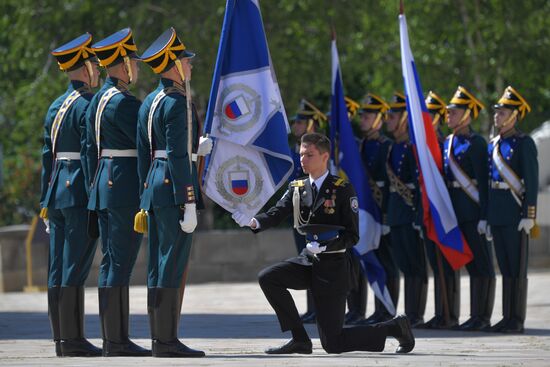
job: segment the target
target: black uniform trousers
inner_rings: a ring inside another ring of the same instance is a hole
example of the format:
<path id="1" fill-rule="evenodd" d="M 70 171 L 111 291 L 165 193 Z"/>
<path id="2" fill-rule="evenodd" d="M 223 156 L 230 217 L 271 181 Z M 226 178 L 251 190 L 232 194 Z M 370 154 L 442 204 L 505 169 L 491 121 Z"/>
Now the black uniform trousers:
<path id="1" fill-rule="evenodd" d="M 350 277 L 350 259 L 348 254 L 342 253 L 335 254 L 319 254 L 318 259 L 312 259 L 309 265 L 306 257 L 302 256 L 277 263 L 261 271 L 259 275 L 259 283 L 267 299 L 276 312 L 282 331 L 286 331 L 303 326 L 293 299 L 288 289 L 311 289 L 316 308 L 318 329 L 322 346 L 327 353 L 339 353 L 353 351 L 383 351 L 387 333 L 386 328 L 366 325 L 343 328 L 346 299 Z"/>

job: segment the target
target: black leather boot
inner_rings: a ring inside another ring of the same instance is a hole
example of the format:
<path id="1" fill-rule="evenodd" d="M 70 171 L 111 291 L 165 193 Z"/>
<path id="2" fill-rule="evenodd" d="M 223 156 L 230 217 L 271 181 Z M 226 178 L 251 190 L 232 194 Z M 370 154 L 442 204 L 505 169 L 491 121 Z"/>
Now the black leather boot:
<path id="1" fill-rule="evenodd" d="M 311 292 L 312 291 L 308 289 L 306 292 L 307 305 L 307 309 L 306 313 L 301 316 L 301 319 L 304 324 L 312 324 L 316 323 L 316 317 L 315 306 Z"/>
<path id="2" fill-rule="evenodd" d="M 511 309 L 510 318 L 507 324 L 502 329 L 498 330 L 503 333 L 524 333 L 524 323 L 526 315 L 527 290 L 528 284 L 528 278 L 512 278 L 512 290 Z"/>
<path id="3" fill-rule="evenodd" d="M 48 287 L 48 314 L 52 332 L 53 340 L 55 344 L 55 348 L 56 356 L 61 357 L 60 336 L 59 313 L 59 299 L 60 287 L 56 286 L 57 287 Z"/>
<path id="4" fill-rule="evenodd" d="M 394 337 L 399 343 L 399 345 L 395 352 L 398 353 L 408 353 L 414 349 L 415 344 L 415 340 L 408 317 L 404 315 L 400 315 L 392 319 L 375 325 L 373 327 L 380 328 L 384 328 L 386 331 L 386 335 Z"/>
<path id="5" fill-rule="evenodd" d="M 102 350 L 92 345 L 89 341 L 84 338 L 84 287 L 61 287 L 59 299 L 59 310 L 60 332 L 61 342 L 60 340 L 61 353 L 63 357 L 80 357 L 85 356 L 89 357 L 102 356 Z"/>
<path id="6" fill-rule="evenodd" d="M 395 317 L 389 313 L 383 303 L 375 296 L 375 312 L 370 316 L 366 319 L 358 323 L 361 325 L 371 325 L 390 320 Z M 386 286 L 394 305 L 396 309 L 398 304 L 400 287 L 400 278 L 386 278 Z"/>
<path id="7" fill-rule="evenodd" d="M 490 315 L 488 320 L 486 317 L 487 309 L 491 296 L 489 295 L 491 278 L 485 277 L 470 277 L 470 291 L 471 317 L 464 323 L 460 325 L 459 330 L 466 331 L 480 331 L 490 326 Z M 493 301 L 494 299 L 494 291 L 493 293 Z"/>
<path id="8" fill-rule="evenodd" d="M 101 321 L 104 330 L 103 341 L 103 356 L 107 357 L 126 356 L 151 356 L 151 351 L 138 346 L 129 339 L 129 328 L 128 324 L 129 320 L 129 290 L 127 286 L 121 287 L 105 287 L 100 294 L 99 305 L 100 309 Z"/>
<path id="9" fill-rule="evenodd" d="M 147 291 L 147 309 L 149 320 L 150 329 L 151 335 L 151 340 L 157 339 L 156 338 L 154 314 L 155 303 L 156 289 L 158 288 L 148 288 Z"/>
<path id="10" fill-rule="evenodd" d="M 459 321 L 460 313 L 460 271 L 455 271 L 453 276 L 446 277 L 447 293 L 448 304 L 449 310 L 449 322 L 444 324 L 440 325 L 440 329 L 451 329 L 457 326 Z"/>
<path id="11" fill-rule="evenodd" d="M 155 325 L 153 329 L 156 337 L 152 341 L 152 353 L 153 357 L 204 357 L 205 353 L 202 351 L 191 349 L 179 341 L 177 337 L 178 326 L 180 315 L 180 290 L 177 288 L 156 288 L 155 303 L 153 312 L 155 313 L 153 317 Z"/>
<path id="12" fill-rule="evenodd" d="M 507 277 L 503 277 L 503 284 L 502 303 L 503 319 L 496 324 L 489 328 L 484 329 L 484 331 L 495 332 L 500 332 L 508 323 L 510 321 L 512 304 L 513 290 L 514 283 L 511 278 Z"/>
<path id="13" fill-rule="evenodd" d="M 424 322 L 423 318 L 425 310 L 427 298 L 427 280 L 420 277 L 405 277 L 405 312 L 412 327 L 415 328 L 423 324 Z"/>

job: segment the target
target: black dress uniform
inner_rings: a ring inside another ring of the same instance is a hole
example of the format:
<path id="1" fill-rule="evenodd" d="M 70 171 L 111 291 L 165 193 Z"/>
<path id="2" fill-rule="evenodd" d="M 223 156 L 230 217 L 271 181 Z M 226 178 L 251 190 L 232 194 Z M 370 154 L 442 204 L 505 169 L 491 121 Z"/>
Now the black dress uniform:
<path id="1" fill-rule="evenodd" d="M 139 185 L 137 171 L 137 156 L 136 143 L 137 115 L 141 102 L 128 89 L 128 85 L 122 80 L 109 76 L 102 87 L 91 101 L 87 117 L 88 122 L 87 153 L 88 170 L 91 175 L 90 196 L 88 208 L 98 214 L 103 256 L 99 271 L 98 287 L 100 320 L 103 340 L 103 356 L 141 356 L 150 355 L 150 351 L 140 347 L 129 339 L 129 283 L 133 268 L 141 245 L 142 235 L 133 231 L 133 219 L 139 203 Z M 129 75 L 129 81 L 132 82 L 130 58 L 137 58 L 136 48 L 130 28 L 125 28 L 96 43 L 92 46 L 102 66 L 109 68 L 125 62 Z"/>
<path id="2" fill-rule="evenodd" d="M 383 121 L 383 116 L 389 108 L 389 105 L 379 96 L 369 93 L 366 97 L 361 106 L 361 113 L 373 113 L 378 114 L 371 130 L 377 134 L 371 135 L 368 133 L 361 143 L 360 148 L 363 163 L 368 173 L 372 193 L 383 217 L 383 225 L 387 225 L 387 214 L 389 191 L 389 182 L 386 170 L 386 160 L 393 141 L 385 136 L 379 133 L 379 128 Z M 393 304 L 397 307 L 399 296 L 400 280 L 399 269 L 395 260 L 392 254 L 390 234 L 389 232 L 381 236 L 379 246 L 374 252 L 386 274 L 386 285 L 390 294 Z M 364 321 L 365 324 L 372 324 L 388 320 L 394 317 L 387 310 L 381 301 L 375 298 L 375 312 Z"/>
<path id="3" fill-rule="evenodd" d="M 137 137 L 139 158 L 139 173 L 141 185 L 141 210 L 147 212 L 149 259 L 147 284 L 148 290 L 148 312 L 150 321 L 152 341 L 152 352 L 154 357 L 203 357 L 205 353 L 188 347 L 180 342 L 177 337 L 180 318 L 184 276 L 190 256 L 194 228 L 189 232 L 184 232 L 180 220 L 193 211 L 189 207 L 202 204 L 198 183 L 196 156 L 193 152 L 197 145 L 199 129 L 196 113 L 181 83 L 185 78 L 180 59 L 191 58 L 196 54 L 188 51 L 178 37 L 174 28 L 169 28 L 143 53 L 142 58 L 157 74 L 161 74 L 176 66 L 180 74 L 181 82 L 161 77 L 158 88 L 147 96 L 139 112 L 139 125 Z M 191 121 L 187 120 L 189 111 L 191 116 Z"/>
<path id="4" fill-rule="evenodd" d="M 458 323 L 460 312 L 460 272 L 454 270 L 439 250 L 436 244 L 426 236 L 424 240 L 427 256 L 433 272 L 434 284 L 434 300 L 435 316 L 420 327 L 424 328 L 433 329 L 454 328 Z M 435 129 L 440 149 L 442 152 L 445 139 L 440 127 L 441 123 L 445 122 L 447 114 L 446 103 L 434 92 L 430 91 L 425 101 L 428 109 L 433 118 L 432 123 Z M 448 308 L 449 319 L 445 320 L 444 299 L 444 293 L 446 296 L 446 304 Z M 441 275 L 442 270 L 443 278 Z"/>
<path id="5" fill-rule="evenodd" d="M 508 333 L 523 333 L 526 313 L 527 285 L 528 241 L 529 231 L 535 223 L 538 188 L 538 169 L 537 150 L 532 137 L 513 129 L 495 137 L 488 146 L 490 184 L 488 210 L 488 223 L 493 236 L 498 265 L 503 278 L 503 319 L 490 330 Z M 513 124 L 530 112 L 530 107 L 523 97 L 511 87 L 507 88 L 495 107 L 495 109 L 506 108 L 515 111 L 507 124 Z"/>
<path id="6" fill-rule="evenodd" d="M 410 351 L 412 337 L 407 319 L 401 319 L 388 325 L 343 327 L 346 300 L 350 279 L 350 260 L 346 250 L 354 246 L 359 239 L 358 222 L 358 204 L 356 195 L 352 185 L 337 177 L 327 174 L 315 198 L 310 179 L 306 178 L 291 182 L 287 191 L 274 207 L 255 217 L 262 231 L 277 225 L 293 212 L 293 197 L 295 192 L 300 198 L 300 216 L 309 224 L 319 224 L 320 228 L 309 233 L 311 240 L 315 239 L 328 248 L 313 258 L 306 250 L 300 256 L 280 262 L 261 271 L 259 275 L 259 283 L 267 299 L 276 312 L 282 331 L 303 328 L 298 312 L 288 289 L 311 289 L 316 307 L 318 328 L 322 347 L 329 353 L 339 353 L 358 350 L 367 351 L 383 351 L 386 337 L 392 333 L 391 329 L 399 324 L 397 336 L 401 336 L 404 330 L 409 330 L 405 350 L 400 347 L 402 352 Z M 292 346 L 293 341 L 277 350 L 268 351 L 268 353 L 294 353 Z M 332 225 L 345 227 L 341 230 L 323 231 L 323 225 Z M 308 338 L 309 346 L 305 345 L 298 353 L 311 353 L 311 344 Z"/>
<path id="7" fill-rule="evenodd" d="M 310 133 L 320 130 L 327 120 L 327 116 L 324 114 L 315 106 L 310 102 L 303 98 L 300 102 L 296 115 L 291 119 L 291 123 L 302 121 L 306 121 L 306 132 Z M 291 155 L 294 165 L 294 170 L 289 178 L 289 182 L 298 179 L 305 175 L 301 167 L 299 150 L 300 150 L 300 137 L 292 137 L 289 143 L 291 150 Z M 302 321 L 305 323 L 315 323 L 315 307 L 310 289 L 306 291 L 307 307 L 306 313 L 301 316 Z M 297 253 L 300 254 L 304 249 L 306 245 L 306 240 L 304 235 L 299 233 L 294 227 L 293 229 L 293 234 Z"/>
<path id="8" fill-rule="evenodd" d="M 487 145 L 484 138 L 469 129 L 465 134 L 451 134 L 446 139 L 443 152 L 445 177 L 449 188 L 449 192 L 460 229 L 473 254 L 473 260 L 466 265 L 467 270 L 470 276 L 470 318 L 458 328 L 464 330 L 480 330 L 489 326 L 494 303 L 495 287 L 495 277 L 492 253 L 485 237 L 478 232 L 478 225 L 480 221 L 485 221 L 487 213 L 488 183 L 487 167 L 485 163 L 487 156 Z M 465 114 L 469 114 L 474 120 L 483 106 L 476 98 L 463 87 L 459 86 L 447 109 L 456 108 L 465 110 Z"/>
<path id="9" fill-rule="evenodd" d="M 48 276 L 48 310 L 57 356 L 94 356 L 101 355 L 101 350 L 90 344 L 84 337 L 84 283 L 88 276 L 96 247 L 96 241 L 87 237 L 87 194 L 85 185 L 86 179 L 85 149 L 86 133 L 85 114 L 93 94 L 90 85 L 78 80 L 71 80 L 67 91 L 52 103 L 45 118 L 44 131 L 44 148 L 42 154 L 43 167 L 42 174 L 41 217 L 49 221 L 50 233 L 50 242 Z M 52 53 L 57 60 L 61 71 L 73 71 L 85 66 L 88 70 L 88 74 L 92 79 L 93 71 L 90 62 L 96 62 L 93 51 L 89 47 L 93 37 L 87 33 L 56 49 Z"/>

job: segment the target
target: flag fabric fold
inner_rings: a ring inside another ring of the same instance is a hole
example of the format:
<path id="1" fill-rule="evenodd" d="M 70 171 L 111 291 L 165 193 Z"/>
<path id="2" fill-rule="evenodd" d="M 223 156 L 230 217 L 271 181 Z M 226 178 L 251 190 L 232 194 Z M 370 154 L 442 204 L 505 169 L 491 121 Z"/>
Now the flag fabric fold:
<path id="1" fill-rule="evenodd" d="M 289 127 L 281 96 L 271 61 L 259 5 L 257 0 L 227 0 L 226 8 L 204 129 L 214 139 L 214 147 L 206 162 L 203 178 L 205 194 L 229 212 L 239 211 L 250 217 L 255 215 L 291 174 L 293 165 L 287 138 Z"/>
<path id="2" fill-rule="evenodd" d="M 381 233 L 381 215 L 372 194 L 368 181 L 367 173 L 361 159 L 358 145 L 353 134 L 352 127 L 348 117 L 345 100 L 336 41 L 333 39 L 331 48 L 332 60 L 332 87 L 330 125 L 330 136 L 332 147 L 332 169 L 341 176 L 346 177 L 356 190 L 359 206 L 359 225 L 360 239 L 353 249 L 354 254 L 359 257 L 364 272 L 373 291 L 391 314 L 395 314 L 395 308 L 386 285 L 386 273 L 373 252 L 379 245 Z"/>
<path id="3" fill-rule="evenodd" d="M 473 255 L 460 230 L 450 197 L 442 175 L 442 156 L 435 131 L 432 125 L 431 118 L 426 106 L 419 78 L 410 46 L 406 18 L 404 14 L 399 14 L 402 67 L 409 120 L 409 134 L 414 148 L 420 176 L 419 180 L 421 188 L 423 212 L 423 222 L 426 228 L 428 237 L 436 243 L 451 266 L 456 270 L 473 260 Z"/>

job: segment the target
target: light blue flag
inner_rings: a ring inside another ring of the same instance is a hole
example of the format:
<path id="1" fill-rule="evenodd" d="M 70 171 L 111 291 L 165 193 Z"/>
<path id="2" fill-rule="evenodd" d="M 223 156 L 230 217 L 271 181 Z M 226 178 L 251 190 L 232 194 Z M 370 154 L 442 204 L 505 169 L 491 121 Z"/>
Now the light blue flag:
<path id="1" fill-rule="evenodd" d="M 359 204 L 359 229 L 360 239 L 353 249 L 355 255 L 359 257 L 363 270 L 372 289 L 376 296 L 384 305 L 390 314 L 395 315 L 395 308 L 386 285 L 386 273 L 373 252 L 378 247 L 382 230 L 380 213 L 372 194 L 368 181 L 367 173 L 362 163 L 359 148 L 353 134 L 346 107 L 338 54 L 335 40 L 332 40 L 332 90 L 331 105 L 330 136 L 333 149 L 332 157 L 333 167 L 340 176 L 346 177 L 356 190 Z"/>
<path id="2" fill-rule="evenodd" d="M 293 164 L 287 138 L 289 127 L 281 96 L 270 57 L 259 5 L 257 0 L 228 0 L 223 25 L 205 124 L 205 133 L 210 134 L 214 141 L 214 147 L 206 163 L 204 178 L 204 187 L 206 195 L 230 212 L 238 211 L 252 218 L 287 179 L 292 172 Z"/>

